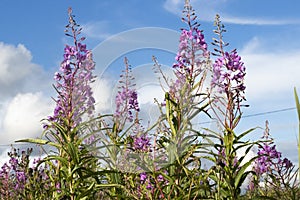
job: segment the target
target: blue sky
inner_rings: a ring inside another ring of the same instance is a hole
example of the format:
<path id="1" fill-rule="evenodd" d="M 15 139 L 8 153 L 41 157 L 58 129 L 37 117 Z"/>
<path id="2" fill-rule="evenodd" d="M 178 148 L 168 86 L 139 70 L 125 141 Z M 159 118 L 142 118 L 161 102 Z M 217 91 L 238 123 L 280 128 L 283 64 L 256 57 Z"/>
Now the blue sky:
<path id="1" fill-rule="evenodd" d="M 62 58 L 63 46 L 70 41 L 64 36 L 64 27 L 67 23 L 67 7 L 72 7 L 78 23 L 83 26 L 83 33 L 87 38 L 88 48 L 93 49 L 97 66 L 97 75 L 105 79 L 97 82 L 96 93 L 99 102 L 98 110 L 104 110 L 111 101 L 106 97 L 113 96 L 111 91 L 118 78 L 122 64 L 122 58 L 127 55 L 134 70 L 141 95 L 141 101 L 150 116 L 152 109 L 149 105 L 155 95 L 160 95 L 155 79 L 155 75 L 151 75 L 151 55 L 156 55 L 166 71 L 174 61 L 174 56 L 176 52 L 178 31 L 186 25 L 180 21 L 184 0 L 118 0 L 60 1 L 56 0 L 48 1 L 33 0 L 29 1 L 2 0 L 0 16 L 0 104 L 0 136 L 2 147 L 17 139 L 28 137 L 37 137 L 40 133 L 39 120 L 52 112 L 50 96 L 54 95 L 51 85 L 53 74 L 57 69 Z M 224 40 L 230 43 L 228 50 L 237 48 L 247 68 L 247 97 L 250 107 L 244 111 L 246 115 L 250 115 L 294 107 L 293 86 L 297 87 L 300 94 L 300 37 L 300 2 L 296 0 L 283 1 L 277 0 L 193 0 L 192 5 L 198 15 L 198 19 L 206 37 L 206 41 L 210 42 L 213 35 L 213 21 L 216 13 L 221 14 L 221 19 L 228 30 Z M 254 126 L 264 126 L 265 120 L 269 120 L 271 133 L 278 143 L 279 148 L 295 161 L 297 157 L 296 152 L 297 117 L 295 110 L 291 110 L 249 117 L 243 120 L 240 127 L 241 131 Z M 263 130 L 258 130 L 255 136 L 261 134 Z"/>

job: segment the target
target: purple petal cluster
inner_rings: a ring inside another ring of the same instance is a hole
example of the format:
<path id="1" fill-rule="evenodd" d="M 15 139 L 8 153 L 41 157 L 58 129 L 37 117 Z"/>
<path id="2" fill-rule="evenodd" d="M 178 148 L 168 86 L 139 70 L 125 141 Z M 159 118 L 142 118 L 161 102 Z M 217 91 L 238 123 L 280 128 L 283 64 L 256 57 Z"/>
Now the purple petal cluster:
<path id="1" fill-rule="evenodd" d="M 1 168 L 0 173 L 0 178 L 3 186 L 3 182 L 6 182 L 6 184 L 9 180 L 10 173 L 11 169 L 11 166 L 10 166 L 6 163 L 5 162 Z"/>
<path id="2" fill-rule="evenodd" d="M 273 170 L 274 166 L 279 166 L 284 168 L 287 169 L 291 168 L 293 166 L 292 162 L 288 159 L 286 158 L 282 159 L 282 153 L 277 151 L 276 149 L 276 145 L 274 145 L 264 144 L 259 150 L 257 154 L 258 154 L 259 157 L 256 159 L 256 163 L 255 170 L 258 174 L 263 174 L 269 172 L 270 172 Z"/>
<path id="3" fill-rule="evenodd" d="M 210 53 L 207 49 L 208 46 L 205 40 L 204 35 L 200 29 L 199 30 L 200 24 L 196 21 L 197 17 L 195 12 L 190 5 L 184 7 L 183 16 L 182 20 L 188 25 L 188 29 L 181 29 L 181 33 L 179 41 L 179 47 L 177 55 L 175 58 L 177 62 L 172 67 L 189 74 L 192 78 L 192 76 L 195 72 L 199 73 L 201 71 L 201 67 L 203 63 L 203 58 L 208 58 Z"/>
<path id="4" fill-rule="evenodd" d="M 194 27 L 190 27 L 192 28 L 190 30 L 184 29 L 181 32 L 179 43 L 179 49 L 176 57 L 175 58 L 177 62 L 172 66 L 175 68 L 185 69 L 189 69 L 192 65 L 200 66 L 203 61 L 202 58 L 208 56 L 207 44 L 205 41 L 204 36 L 201 30 L 198 29 L 198 25 Z"/>
<path id="5" fill-rule="evenodd" d="M 221 92 L 230 93 L 234 91 L 235 91 L 240 94 L 244 92 L 245 88 L 246 88 L 244 84 L 244 78 L 246 74 L 245 69 L 246 71 L 244 64 L 241 60 L 241 58 L 238 54 L 236 50 L 234 50 L 229 53 L 225 51 L 224 55 L 216 59 L 214 64 L 213 65 L 213 72 L 212 87 L 218 87 L 219 91 Z"/>
<path id="6" fill-rule="evenodd" d="M 125 61 L 125 67 L 124 74 L 121 75 L 122 80 L 120 80 L 121 85 L 119 90 L 116 96 L 115 101 L 116 108 L 115 113 L 114 115 L 116 119 L 120 121 L 125 120 L 133 121 L 133 116 L 134 112 L 139 112 L 140 110 L 138 100 L 138 96 L 137 91 L 132 87 L 135 85 L 130 82 L 134 79 L 131 74 L 131 69 L 129 63 L 128 65 L 128 60 L 125 56 L 124 63 Z"/>
<path id="7" fill-rule="evenodd" d="M 256 161 L 256 168 L 255 168 L 257 173 L 261 174 L 265 173 L 269 171 L 271 166 L 272 166 L 274 161 L 279 162 L 280 162 L 281 158 L 281 153 L 276 150 L 276 145 L 271 146 L 267 144 L 264 144 L 259 150 L 257 154 L 259 155 L 259 156 Z"/>
<path id="8" fill-rule="evenodd" d="M 138 151 L 146 152 L 149 151 L 151 145 L 150 143 L 150 139 L 144 135 L 140 136 L 136 136 L 132 139 L 134 140 L 133 143 L 133 148 Z"/>
<path id="9" fill-rule="evenodd" d="M 143 172 L 139 174 L 138 187 L 137 186 L 138 195 L 140 195 L 144 193 L 145 191 L 142 190 L 146 189 L 148 194 L 149 190 L 151 194 L 153 194 L 158 186 L 158 184 L 162 186 L 163 187 L 167 185 L 168 185 L 169 182 L 165 179 L 163 175 L 159 174 L 155 179 L 152 175 L 149 174 L 149 175 L 145 172 Z M 160 191 L 159 199 L 165 199 L 164 197 L 164 193 L 163 193 Z M 165 172 L 163 173 L 167 174 L 169 173 Z"/>
<path id="10" fill-rule="evenodd" d="M 53 116 L 49 117 L 49 120 L 54 121 L 62 121 L 62 119 L 68 119 L 72 121 L 72 127 L 76 126 L 77 124 L 81 122 L 82 118 L 81 118 L 84 113 L 91 115 L 95 109 L 94 105 L 95 101 L 92 90 L 90 84 L 94 81 L 94 77 L 92 73 L 95 67 L 95 64 L 92 58 L 92 52 L 85 47 L 87 46 L 81 42 L 85 39 L 81 38 L 79 41 L 77 38 L 80 33 L 77 29 L 78 26 L 75 22 L 71 16 L 70 23 L 67 27 L 67 32 L 71 31 L 73 34 L 72 36 L 74 40 L 74 46 L 67 45 L 64 49 L 64 53 L 63 57 L 64 59 L 61 64 L 59 72 L 54 73 L 54 79 L 56 82 L 55 87 L 58 93 L 57 99 L 55 100 L 56 104 L 54 111 Z"/>
<path id="11" fill-rule="evenodd" d="M 146 189 L 149 190 L 153 190 L 154 188 L 154 187 L 150 180 L 150 176 L 149 178 L 145 172 L 141 172 L 143 173 L 140 173 L 140 182 L 142 185 L 146 185 Z"/>
<path id="12" fill-rule="evenodd" d="M 287 169 L 291 168 L 292 166 L 293 168 L 293 164 L 289 159 L 285 158 L 284 158 L 282 162 L 283 167 L 285 167 Z"/>
<path id="13" fill-rule="evenodd" d="M 24 190 L 24 189 L 29 177 L 28 171 L 29 155 L 30 154 L 32 150 L 30 149 L 27 150 L 27 153 L 23 150 L 20 156 L 19 151 L 20 150 L 14 149 L 10 152 L 7 153 L 10 158 L 8 162 L 3 164 L 3 165 L 0 170 L 0 196 L 3 195 L 10 199 L 16 199 L 18 195 L 20 195 Z M 2 190 L 6 187 L 6 191 Z"/>
<path id="14" fill-rule="evenodd" d="M 130 89 L 125 87 L 123 87 L 121 91 L 118 91 L 118 92 L 115 99 L 116 107 L 115 116 L 118 117 L 122 116 L 122 114 L 126 114 L 129 121 L 132 121 L 133 119 L 133 111 L 139 112 L 138 96 L 136 91 L 134 89 Z"/>
<path id="15" fill-rule="evenodd" d="M 24 171 L 17 171 L 16 174 L 16 182 L 15 189 L 24 189 L 24 184 L 25 186 L 26 180 L 27 180 L 26 175 Z"/>

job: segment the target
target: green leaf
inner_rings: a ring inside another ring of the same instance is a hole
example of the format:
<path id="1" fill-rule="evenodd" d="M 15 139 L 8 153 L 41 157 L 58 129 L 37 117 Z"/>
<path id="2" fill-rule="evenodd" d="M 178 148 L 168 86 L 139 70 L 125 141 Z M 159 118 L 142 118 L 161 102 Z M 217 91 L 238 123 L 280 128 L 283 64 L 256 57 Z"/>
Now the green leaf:
<path id="1" fill-rule="evenodd" d="M 254 128 L 252 128 L 240 134 L 236 137 L 237 142 L 238 141 L 248 134 L 258 128 L 256 127 Z"/>
<path id="2" fill-rule="evenodd" d="M 85 188 L 84 192 L 81 192 L 79 196 L 76 198 L 81 200 L 88 199 L 89 194 L 92 192 L 93 188 L 95 185 L 95 184 L 93 181 L 90 186 L 86 189 Z"/>
<path id="3" fill-rule="evenodd" d="M 68 152 L 67 152 L 71 157 L 71 158 L 77 165 L 79 162 L 79 156 L 78 147 L 76 148 L 73 143 L 69 143 L 67 144 L 68 148 Z"/>
<path id="4" fill-rule="evenodd" d="M 298 164 L 300 167 L 300 106 L 299 99 L 295 86 L 294 88 L 294 93 L 296 106 L 298 115 L 298 128 L 299 126 L 298 131 Z M 300 171 L 299 173 L 299 181 L 300 179 Z"/>
<path id="5" fill-rule="evenodd" d="M 108 188 L 113 187 L 122 188 L 123 186 L 119 184 L 96 184 L 95 187 L 98 188 Z"/>
<path id="6" fill-rule="evenodd" d="M 26 143 L 30 143 L 42 145 L 47 145 L 45 144 L 53 146 L 57 148 L 59 148 L 62 146 L 60 145 L 55 143 L 47 140 L 41 139 L 23 139 L 15 141 L 17 143 L 21 142 Z"/>
<path id="7" fill-rule="evenodd" d="M 299 98 L 297 94 L 296 88 L 294 88 L 294 93 L 296 105 L 298 116 L 299 122 L 300 120 L 300 107 Z"/>
<path id="8" fill-rule="evenodd" d="M 241 114 L 239 115 L 234 119 L 233 124 L 233 130 L 236 126 L 237 127 L 238 124 L 241 118 Z"/>
<path id="9" fill-rule="evenodd" d="M 235 178 L 235 186 L 236 188 L 240 186 L 243 182 L 246 177 L 243 177 L 245 173 L 247 174 L 250 172 L 245 172 L 246 170 L 252 163 L 257 157 L 254 157 L 251 159 L 242 166 L 239 170 Z"/>
<path id="10" fill-rule="evenodd" d="M 176 134 L 176 130 L 173 123 L 174 123 L 173 121 L 174 117 L 173 112 L 173 104 L 176 102 L 172 102 L 172 99 L 171 101 L 170 96 L 168 92 L 165 93 L 166 105 L 166 114 L 167 120 L 170 126 L 172 133 L 173 136 L 177 135 Z"/>
<path id="11" fill-rule="evenodd" d="M 59 156 L 54 155 L 50 155 L 43 159 L 45 162 L 49 161 L 56 160 L 61 162 L 63 166 L 68 166 L 68 160 L 66 158 Z"/>

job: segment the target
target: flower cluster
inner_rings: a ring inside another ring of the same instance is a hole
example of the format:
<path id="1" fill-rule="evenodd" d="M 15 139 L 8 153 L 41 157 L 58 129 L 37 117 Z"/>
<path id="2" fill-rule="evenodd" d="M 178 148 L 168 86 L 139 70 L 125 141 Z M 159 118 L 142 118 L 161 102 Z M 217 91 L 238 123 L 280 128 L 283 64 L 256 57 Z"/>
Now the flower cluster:
<path id="1" fill-rule="evenodd" d="M 8 163 L 4 163 L 0 170 L 0 183 L 1 187 L 0 192 L 0 196 L 4 196 L 8 197 L 13 198 L 19 195 L 24 191 L 25 185 L 26 184 L 29 177 L 28 176 L 27 169 L 29 161 L 29 155 L 32 151 L 32 149 L 28 149 L 26 153 L 26 151 L 22 151 L 20 156 L 18 149 L 17 151 L 14 147 L 12 151 L 8 153 L 9 159 Z"/>
<path id="2" fill-rule="evenodd" d="M 263 146 L 260 146 L 258 152 L 257 151 L 258 157 L 256 160 L 255 170 L 257 174 L 262 174 L 270 172 L 275 168 L 279 166 L 282 168 L 283 166 L 285 169 L 289 169 L 294 166 L 293 165 L 290 160 L 286 158 L 282 159 L 282 153 L 277 151 L 276 146 L 277 145 L 272 145 L 272 142 L 265 142 Z M 274 140 L 270 137 L 268 123 L 268 121 L 266 121 L 266 126 L 264 134 L 262 138 Z M 277 170 L 279 169 L 274 169 Z"/>
<path id="3" fill-rule="evenodd" d="M 139 178 L 138 195 L 143 194 L 142 190 L 145 189 L 153 194 L 155 190 L 155 189 L 158 185 L 156 184 L 159 184 L 163 186 L 165 186 L 169 183 L 168 182 L 163 176 L 164 175 L 159 174 L 156 178 L 152 176 L 147 174 L 146 172 L 143 172 L 139 174 Z M 161 193 L 159 196 L 159 199 L 164 199 L 163 196 L 165 196 Z"/>
<path id="4" fill-rule="evenodd" d="M 54 121 L 60 121 L 64 118 L 70 119 L 72 128 L 82 121 L 82 115 L 85 113 L 91 115 L 94 110 L 94 105 L 95 101 L 93 97 L 93 93 L 90 84 L 94 81 L 94 77 L 91 71 L 95 69 L 95 64 L 92 58 L 92 54 L 90 50 L 87 50 L 86 45 L 81 42 L 86 38 L 81 38 L 78 40 L 77 38 L 80 33 L 81 29 L 76 28 L 79 26 L 75 21 L 72 14 L 72 10 L 69 10 L 69 25 L 66 26 L 67 28 L 66 32 L 72 32 L 72 35 L 68 34 L 67 35 L 72 37 L 75 42 L 74 46 L 66 45 L 63 55 L 64 59 L 61 64 L 60 68 L 60 72 L 55 72 L 54 78 L 56 82 L 55 87 L 58 93 L 58 97 L 55 101 L 56 105 L 53 116 L 49 117 L 49 120 Z"/>
<path id="5" fill-rule="evenodd" d="M 282 159 L 282 153 L 277 151 L 276 149 L 276 145 L 273 145 L 271 146 L 267 144 L 264 144 L 259 150 L 257 154 L 259 155 L 259 156 L 256 161 L 255 171 L 259 174 L 263 174 L 272 171 L 272 167 L 280 165 L 281 166 L 287 169 L 291 168 L 293 165 L 289 159 L 285 158 Z"/>
<path id="6" fill-rule="evenodd" d="M 115 116 L 118 117 L 122 115 L 124 109 L 127 110 L 128 118 L 131 122 L 133 119 L 133 115 L 132 111 L 139 111 L 139 106 L 137 98 L 137 93 L 135 90 L 124 87 L 122 87 L 122 90 L 117 93 L 115 101 L 116 105 L 116 107 Z M 125 103 L 127 105 L 124 105 L 124 101 Z"/>
<path id="7" fill-rule="evenodd" d="M 153 185 L 151 183 L 149 178 L 145 172 L 144 172 L 140 174 L 140 180 L 141 184 L 146 184 L 146 189 L 151 190 L 153 189 Z"/>
<path id="8" fill-rule="evenodd" d="M 135 136 L 133 139 L 133 146 L 134 150 L 139 151 L 145 152 L 149 151 L 150 145 L 151 145 L 150 143 L 150 139 L 144 135 L 140 136 Z"/>
<path id="9" fill-rule="evenodd" d="M 130 66 L 129 66 L 127 58 L 126 57 L 124 61 L 125 63 L 125 69 L 124 74 L 120 75 L 123 80 L 120 81 L 121 85 L 119 90 L 116 96 L 115 101 L 116 108 L 114 116 L 118 119 L 122 118 L 126 120 L 133 121 L 133 112 L 139 112 L 138 96 L 137 91 L 133 88 L 134 84 L 131 83 L 132 79 Z"/>
<path id="10" fill-rule="evenodd" d="M 267 144 L 264 144 L 259 150 L 257 154 L 259 155 L 259 156 L 256 162 L 256 166 L 255 171 L 260 174 L 262 174 L 270 170 L 270 168 L 273 164 L 273 162 L 280 162 L 281 160 L 281 152 L 278 152 L 276 149 L 276 145 L 271 146 Z"/>
<path id="11" fill-rule="evenodd" d="M 183 17 L 183 21 L 184 21 L 189 25 L 189 29 L 182 29 L 179 41 L 179 49 L 176 58 L 177 63 L 174 64 L 173 67 L 178 69 L 182 69 L 186 71 L 190 74 L 194 73 L 194 70 L 199 70 L 201 69 L 195 69 L 195 66 L 199 68 L 203 62 L 203 57 L 208 57 L 209 53 L 207 49 L 207 44 L 205 41 L 204 36 L 202 32 L 199 28 L 200 24 L 196 21 L 196 16 L 194 11 L 190 6 L 186 6 L 184 13 L 186 13 L 185 17 Z"/>
<path id="12" fill-rule="evenodd" d="M 244 63 L 241 61 L 241 57 L 238 54 L 236 50 L 234 50 L 229 53 L 225 51 L 224 55 L 216 59 L 214 64 L 213 65 L 213 72 L 212 87 L 214 87 L 218 86 L 219 91 L 221 92 L 225 92 L 226 94 L 230 93 L 234 91 L 241 95 L 245 91 L 244 78 L 246 74 L 245 69 Z"/>
<path id="13" fill-rule="evenodd" d="M 208 54 L 207 47 L 204 37 L 201 30 L 198 30 L 198 27 L 192 27 L 191 30 L 182 29 L 181 34 L 179 42 L 179 50 L 176 57 L 175 58 L 177 62 L 173 65 L 176 69 L 177 67 L 182 68 L 186 68 L 192 65 L 193 64 L 200 65 L 202 62 L 202 57 L 197 56 L 196 52 L 202 51 L 202 56 L 206 56 Z"/>

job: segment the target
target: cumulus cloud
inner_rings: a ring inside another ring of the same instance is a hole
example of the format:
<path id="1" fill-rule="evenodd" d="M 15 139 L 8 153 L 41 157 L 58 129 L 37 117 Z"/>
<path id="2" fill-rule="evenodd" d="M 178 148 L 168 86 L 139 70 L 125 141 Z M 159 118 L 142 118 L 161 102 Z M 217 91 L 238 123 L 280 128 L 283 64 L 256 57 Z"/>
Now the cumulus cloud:
<path id="1" fill-rule="evenodd" d="M 7 153 L 10 152 L 11 148 L 4 147 L 6 148 L 1 148 L 0 151 L 0 166 L 2 166 L 9 161 L 9 158 Z"/>
<path id="2" fill-rule="evenodd" d="M 109 80 L 107 79 L 102 78 L 102 79 L 97 78 L 93 84 L 92 83 L 92 88 L 94 95 L 94 96 L 96 103 L 95 107 L 96 113 L 106 113 L 112 111 L 109 109 L 111 106 L 112 87 Z"/>
<path id="3" fill-rule="evenodd" d="M 40 121 L 48 115 L 51 114 L 51 104 L 54 104 L 51 100 L 47 99 L 40 93 L 27 93 L 23 94 L 19 94 L 14 97 L 8 104 L 6 109 L 4 112 L 2 127 L 0 136 L 1 140 L 1 143 L 7 144 L 12 143 L 16 140 L 20 139 L 29 138 L 34 138 L 41 135 L 42 129 Z"/>
<path id="4" fill-rule="evenodd" d="M 32 57 L 31 53 L 24 45 L 20 44 L 16 46 L 0 42 L 0 91 L 1 95 L 0 100 L 0 132 L 1 144 L 9 144 L 18 139 L 36 136 L 41 133 L 40 126 L 40 120 L 49 114 L 50 103 L 51 99 L 48 97 L 49 93 L 44 89 L 49 89 L 50 77 L 46 75 L 46 73 L 41 66 L 32 62 Z"/>
<path id="5" fill-rule="evenodd" d="M 1 84 L 4 84 L 9 85 L 17 81 L 21 80 L 28 75 L 31 71 L 38 67 L 30 62 L 32 58 L 30 52 L 26 49 L 24 45 L 20 44 L 17 46 L 7 45 L 1 42 L 0 45 L 0 78 Z"/>
<path id="6" fill-rule="evenodd" d="M 0 91 L 1 95 L 0 99 L 3 101 L 4 98 L 11 97 L 20 92 L 26 92 L 30 90 L 36 90 L 40 89 L 45 85 L 41 81 L 42 79 L 45 83 L 46 78 L 45 77 L 45 73 L 42 68 L 38 65 L 32 62 L 32 57 L 31 53 L 24 45 L 20 44 L 16 46 L 11 45 L 0 42 Z M 37 84 L 35 83 L 40 82 Z"/>
<path id="7" fill-rule="evenodd" d="M 262 46 L 260 40 L 255 37 L 245 45 L 241 52 L 242 58 L 247 68 L 247 77 L 246 81 L 248 98 L 255 100 L 278 99 L 283 94 L 290 93 L 290 92 L 294 86 L 300 86 L 299 72 L 299 68 L 298 64 L 300 61 L 300 49 L 296 50 L 286 51 L 266 51 L 264 46 Z"/>

